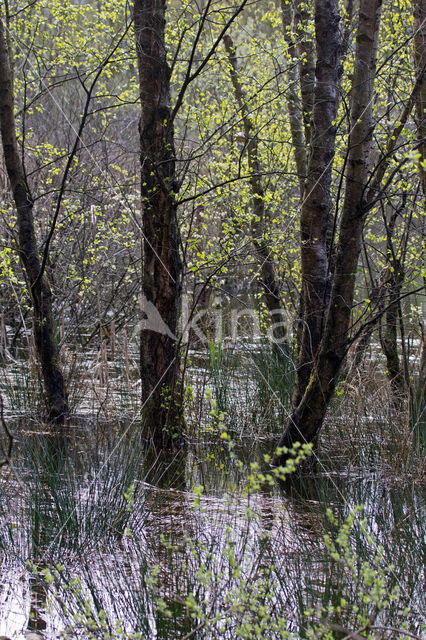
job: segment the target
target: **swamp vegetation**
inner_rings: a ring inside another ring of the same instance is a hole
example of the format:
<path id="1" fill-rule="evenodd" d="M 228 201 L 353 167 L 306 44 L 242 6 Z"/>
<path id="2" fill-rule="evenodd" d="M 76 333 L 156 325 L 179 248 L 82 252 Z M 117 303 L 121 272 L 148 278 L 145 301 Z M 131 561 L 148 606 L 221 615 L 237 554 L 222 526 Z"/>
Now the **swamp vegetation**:
<path id="1" fill-rule="evenodd" d="M 133 0 L 36 0 L 32 2 L 0 1 L 0 517 L 0 635 L 2 639 L 161 640 L 419 640 L 425 637 L 426 320 L 425 316 L 426 78 L 426 0 Z"/>

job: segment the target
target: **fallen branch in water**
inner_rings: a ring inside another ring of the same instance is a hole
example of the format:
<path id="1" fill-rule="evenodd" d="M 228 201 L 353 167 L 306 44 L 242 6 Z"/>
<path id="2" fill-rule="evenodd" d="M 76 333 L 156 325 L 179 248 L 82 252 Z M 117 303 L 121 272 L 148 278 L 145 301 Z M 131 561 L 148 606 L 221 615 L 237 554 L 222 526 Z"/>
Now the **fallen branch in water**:
<path id="1" fill-rule="evenodd" d="M 5 465 L 9 463 L 12 451 L 13 443 L 13 437 L 9 430 L 9 429 L 4 418 L 4 404 L 2 395 L 0 393 L 0 422 L 3 429 L 6 435 L 8 440 L 8 444 L 7 451 L 4 450 L 3 443 L 1 445 L 2 450 L 4 455 L 4 459 L 0 460 L 0 467 Z"/>

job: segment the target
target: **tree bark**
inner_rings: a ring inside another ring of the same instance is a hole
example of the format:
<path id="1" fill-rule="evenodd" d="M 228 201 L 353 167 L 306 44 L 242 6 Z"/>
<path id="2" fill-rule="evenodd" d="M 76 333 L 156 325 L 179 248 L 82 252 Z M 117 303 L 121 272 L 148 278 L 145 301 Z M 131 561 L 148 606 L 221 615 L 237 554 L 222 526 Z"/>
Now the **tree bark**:
<path id="1" fill-rule="evenodd" d="M 386 312 L 384 316 L 384 329 L 381 334 L 381 343 L 384 354 L 386 358 L 387 370 L 387 374 L 393 389 L 395 399 L 399 404 L 404 388 L 404 378 L 402 374 L 398 349 L 398 326 L 399 320 L 400 298 L 405 275 L 401 261 L 396 254 L 392 239 L 396 224 L 397 218 L 399 212 L 396 211 L 391 214 L 389 221 L 385 221 L 387 237 L 386 256 L 386 262 L 388 266 L 386 271 L 385 288 L 387 299 Z"/>
<path id="2" fill-rule="evenodd" d="M 332 230 L 332 220 L 330 188 L 335 145 L 336 129 L 335 125 L 338 96 L 338 90 L 341 61 L 341 40 L 339 30 L 339 13 L 337 0 L 315 0 L 315 28 L 317 48 L 317 59 L 315 71 L 316 81 L 314 95 L 312 140 L 311 145 L 304 199 L 302 205 L 300 226 L 301 230 L 301 259 L 303 310 L 303 322 L 302 341 L 298 366 L 294 405 L 298 405 L 308 384 L 322 335 L 330 293 L 330 278 L 328 246 Z"/>
<path id="3" fill-rule="evenodd" d="M 399 301 L 404 280 L 404 274 L 399 261 L 393 261 L 396 269 L 396 272 L 390 272 L 387 284 L 388 306 L 385 314 L 385 325 L 381 340 L 383 351 L 386 358 L 387 371 L 387 375 L 391 383 L 394 394 L 400 397 L 404 389 L 404 379 L 402 374 L 398 350 L 398 341 Z"/>
<path id="4" fill-rule="evenodd" d="M 14 110 L 13 77 L 3 21 L 0 18 L 0 125 L 5 163 L 11 189 L 17 212 L 18 240 L 20 256 L 28 283 L 33 307 L 33 328 L 36 349 L 43 380 L 49 419 L 62 423 L 68 414 L 68 406 L 64 380 L 59 361 L 59 350 L 55 338 L 55 328 L 52 310 L 52 293 L 46 276 L 42 273 L 34 226 L 33 211 L 33 199 L 26 178 L 18 148 Z"/>
<path id="5" fill-rule="evenodd" d="M 286 339 L 286 332 L 285 311 L 281 300 L 279 283 L 277 277 L 271 248 L 266 238 L 266 225 L 267 213 L 264 202 L 265 196 L 261 178 L 261 170 L 257 138 L 252 121 L 247 108 L 246 101 L 238 70 L 235 46 L 230 36 L 226 34 L 223 38 L 224 45 L 227 52 L 230 65 L 230 73 L 235 95 L 241 114 L 244 128 L 245 148 L 247 152 L 250 177 L 250 182 L 252 197 L 252 215 L 251 232 L 254 249 L 260 268 L 260 282 L 262 287 L 264 300 L 270 316 L 273 332 L 274 344 L 278 346 Z"/>
<path id="6" fill-rule="evenodd" d="M 307 105 L 303 109 L 299 88 L 301 85 L 301 73 L 298 62 L 298 53 L 296 42 L 297 35 L 295 25 L 295 16 L 291 6 L 287 0 L 282 0 L 281 5 L 284 36 L 288 47 L 288 54 L 290 58 L 287 74 L 288 89 L 287 94 L 287 105 L 289 116 L 290 128 L 301 198 L 303 197 L 305 181 L 307 174 L 307 148 L 305 134 L 309 128 L 307 124 L 307 115 L 306 110 L 311 107 Z"/>
<path id="7" fill-rule="evenodd" d="M 160 326 L 154 326 L 146 322 L 141 331 L 140 357 L 143 411 L 142 416 L 145 435 L 160 449 L 171 448 L 181 438 L 184 428 L 180 374 L 180 363 L 177 333 L 181 302 L 182 276 L 176 195 L 178 188 L 175 165 L 174 130 L 170 107 L 170 71 L 167 61 L 165 42 L 165 20 L 166 0 L 134 0 L 134 19 L 140 88 L 141 110 L 140 128 L 142 213 L 143 219 L 143 303 L 148 319 L 158 314 L 161 319 Z"/>
<path id="8" fill-rule="evenodd" d="M 355 61 L 351 98 L 351 129 L 349 144 L 346 184 L 330 303 L 317 359 L 302 399 L 294 411 L 279 443 L 279 447 L 290 447 L 297 441 L 316 443 L 331 398 L 334 392 L 340 368 L 346 353 L 351 314 L 354 296 L 355 278 L 361 247 L 363 227 L 368 206 L 365 194 L 370 167 L 369 159 L 373 128 L 372 109 L 381 5 L 381 0 L 360 0 Z"/>
<path id="9" fill-rule="evenodd" d="M 314 102 L 315 76 L 315 49 L 314 40 L 309 37 L 307 26 L 311 18 L 311 15 L 305 0 L 295 0 L 294 26 L 298 44 L 297 48 L 299 56 L 300 64 L 299 73 L 305 139 L 307 145 L 310 145 L 312 134 L 312 118 Z"/>
<path id="10" fill-rule="evenodd" d="M 418 150 L 420 154 L 419 167 L 423 194 L 426 199 L 426 170 L 424 164 L 426 160 L 426 0 L 414 0 L 414 56 L 417 75 L 420 79 L 420 84 L 416 99 L 416 120 L 418 135 Z"/>
<path id="11" fill-rule="evenodd" d="M 416 99 L 416 122 L 419 142 L 418 149 L 420 156 L 418 164 L 423 194 L 426 202 L 426 170 L 425 166 L 426 158 L 426 0 L 414 0 L 414 56 L 416 73 L 420 80 L 419 90 Z M 411 405 L 411 412 L 416 416 L 416 437 L 422 446 L 426 447 L 425 415 L 426 385 L 426 352 L 425 325 L 423 321 L 422 326 L 422 345 L 418 378 L 415 393 L 411 395 L 410 401 Z M 423 282 L 426 286 L 426 278 Z M 416 410 L 413 411 L 416 404 Z"/>
<path id="12" fill-rule="evenodd" d="M 426 448 L 426 323 L 421 322 L 420 326 L 421 330 L 421 346 L 418 371 L 418 377 L 415 383 L 413 391 L 410 398 L 410 414 L 413 430 L 414 428 L 414 441 L 417 446 Z"/>

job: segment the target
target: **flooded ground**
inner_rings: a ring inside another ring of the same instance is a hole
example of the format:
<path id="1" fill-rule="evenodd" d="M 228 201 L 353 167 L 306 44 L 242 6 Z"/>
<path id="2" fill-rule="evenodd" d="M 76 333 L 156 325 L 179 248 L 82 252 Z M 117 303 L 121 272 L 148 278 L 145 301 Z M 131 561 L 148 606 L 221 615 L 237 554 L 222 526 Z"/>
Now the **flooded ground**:
<path id="1" fill-rule="evenodd" d="M 1 468 L 0 501 L 0 556 L 1 560 L 0 635 L 20 639 L 33 632 L 44 638 L 119 638 L 220 640 L 266 638 L 421 638 L 425 631 L 425 490 L 419 455 L 407 446 L 407 434 L 395 411 L 384 403 L 380 384 L 366 396 L 355 382 L 344 406 L 337 401 L 322 437 L 319 463 L 310 475 L 292 475 L 287 483 L 274 482 L 266 456 L 272 452 L 288 405 L 287 385 L 271 378 L 274 370 L 261 356 L 251 371 L 260 369 L 263 375 L 245 374 L 248 362 L 235 363 L 235 353 L 211 352 L 209 368 L 193 353 L 188 406 L 188 448 L 163 460 L 147 450 L 141 440 L 137 415 L 137 379 L 130 376 L 126 392 L 119 393 L 110 380 L 123 369 L 118 365 L 92 378 L 92 405 L 84 395 L 76 418 L 61 437 L 51 435 L 44 425 L 25 416 L 13 417 L 13 395 L 34 392 L 21 386 L 8 396 L 6 416 L 15 438 L 12 465 Z"/>
<path id="2" fill-rule="evenodd" d="M 356 606 L 377 625 L 400 628 L 403 620 L 412 632 L 421 635 L 424 607 L 425 527 L 421 486 L 416 483 L 389 481 L 383 473 L 364 473 L 359 469 L 331 473 L 323 468 L 310 477 L 295 479 L 286 486 L 262 486 L 252 462 L 261 459 L 261 448 L 241 443 L 232 450 L 212 442 L 196 445 L 167 462 L 142 456 L 135 433 L 101 435 L 93 442 L 79 428 L 69 440 L 59 442 L 46 435 L 22 434 L 20 458 L 11 469 L 3 470 L 2 492 L 0 634 L 20 638 L 30 629 L 39 631 L 44 637 L 130 637 L 157 638 L 210 638 L 261 637 L 261 633 L 245 635 L 255 622 L 268 628 L 268 637 L 279 638 L 285 630 L 304 638 L 303 630 L 323 617 L 331 605 L 330 623 L 353 629 L 357 624 Z M 359 504 L 364 506 L 336 560 L 335 550 L 324 545 L 324 535 L 338 536 L 340 524 Z M 382 604 L 396 588 L 394 603 Z M 330 508 L 336 521 L 330 522 L 325 509 Z"/>

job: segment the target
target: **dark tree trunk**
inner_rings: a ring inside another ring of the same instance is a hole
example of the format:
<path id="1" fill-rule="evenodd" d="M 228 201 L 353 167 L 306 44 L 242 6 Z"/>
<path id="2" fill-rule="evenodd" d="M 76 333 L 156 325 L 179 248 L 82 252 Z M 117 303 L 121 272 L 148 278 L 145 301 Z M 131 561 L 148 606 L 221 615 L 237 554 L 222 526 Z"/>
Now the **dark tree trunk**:
<path id="1" fill-rule="evenodd" d="M 397 263 L 396 272 L 390 272 L 387 282 L 387 307 L 384 320 L 385 320 L 384 330 L 381 337 L 381 344 L 386 358 L 387 372 L 388 377 L 392 385 L 393 390 L 396 396 L 401 396 L 404 390 L 404 379 L 402 374 L 398 350 L 398 343 L 399 303 L 402 285 L 404 281 L 404 275 L 399 261 L 393 261 L 394 264 Z"/>
<path id="2" fill-rule="evenodd" d="M 419 144 L 418 149 L 420 154 L 419 167 L 423 195 L 426 200 L 426 170 L 425 166 L 426 158 L 426 0 L 414 0 L 414 52 L 416 72 L 420 80 L 418 93 L 416 97 L 416 120 Z M 419 442 L 426 448 L 426 411 L 425 407 L 426 393 L 426 329 L 424 321 L 422 327 L 422 347 L 418 377 L 415 394 L 411 395 L 411 411 L 417 404 L 416 414 L 418 411 L 416 430 Z M 423 281 L 426 287 L 426 277 Z"/>
<path id="3" fill-rule="evenodd" d="M 391 214 L 389 221 L 385 220 L 387 236 L 386 257 L 387 266 L 385 281 L 386 311 L 384 317 L 384 327 L 381 332 L 381 344 L 386 360 L 388 377 L 391 383 L 396 401 L 399 403 L 404 389 L 404 377 L 401 370 L 400 360 L 398 350 L 398 330 L 401 292 L 404 281 L 404 270 L 400 260 L 396 255 L 392 239 L 396 224 L 397 218 L 399 212 L 395 212 Z"/>
<path id="4" fill-rule="evenodd" d="M 236 99 L 240 110 L 244 128 L 245 148 L 247 152 L 250 177 L 250 182 L 252 198 L 252 216 L 251 231 L 253 244 L 260 271 L 260 282 L 263 292 L 263 298 L 269 313 L 273 332 L 274 345 L 279 346 L 286 338 L 286 331 L 285 311 L 281 300 L 279 283 L 277 278 L 271 246 L 266 239 L 266 227 L 267 213 L 264 202 L 265 198 L 261 175 L 257 137 L 247 108 L 245 96 L 238 72 L 235 47 L 230 35 L 224 35 L 223 40 L 229 58 L 231 79 Z"/>
<path id="5" fill-rule="evenodd" d="M 349 143 L 346 186 L 329 308 L 323 331 L 319 323 L 311 322 L 315 329 L 319 331 L 321 341 L 317 357 L 302 398 L 294 411 L 279 443 L 279 447 L 290 447 L 297 441 L 315 443 L 336 385 L 340 368 L 346 353 L 351 314 L 354 296 L 355 278 L 361 248 L 362 232 L 368 207 L 365 197 L 365 188 L 369 174 L 369 158 L 373 128 L 372 108 L 381 4 L 381 0 L 360 0 L 355 63 L 351 100 L 351 129 Z M 331 7 L 324 11 L 329 3 L 317 0 L 316 7 L 330 16 Z M 308 246 L 308 258 L 312 255 L 315 244 L 312 240 Z M 306 252 L 304 239 L 302 235 L 302 254 Z M 326 33 L 317 30 L 317 39 Z M 325 186 L 329 198 L 329 181 Z M 324 239 L 320 245 L 322 258 Z M 313 289 L 318 296 L 322 290 Z M 318 264 L 323 265 L 323 258 Z"/>
<path id="6" fill-rule="evenodd" d="M 45 390 L 49 419 L 62 422 L 68 414 L 68 407 L 64 381 L 59 362 L 59 350 L 55 340 L 55 330 L 52 311 L 52 293 L 46 277 L 42 272 L 34 228 L 33 211 L 33 202 L 18 149 L 14 112 L 13 79 L 3 22 L 0 18 L 0 126 L 4 157 L 11 189 L 17 212 L 18 238 L 20 256 L 29 286 L 33 307 L 33 323 L 35 344 Z"/>
<path id="7" fill-rule="evenodd" d="M 330 278 L 328 246 L 332 228 L 332 220 L 330 190 L 336 131 L 335 123 L 338 98 L 339 77 L 341 64 L 341 40 L 339 28 L 338 0 L 317 0 L 315 4 L 315 27 L 317 47 L 317 57 L 315 73 L 316 79 L 314 95 L 312 140 L 308 165 L 308 171 L 301 214 L 301 257 L 303 312 L 303 328 L 294 404 L 298 405 L 307 386 L 323 332 L 326 312 L 330 293 Z"/>
<path id="8" fill-rule="evenodd" d="M 165 0 L 134 0 L 134 18 L 140 86 L 141 109 L 140 130 L 141 164 L 141 188 L 143 223 L 143 309 L 149 318 L 141 332 L 140 362 L 141 370 L 143 413 L 143 425 L 146 436 L 159 448 L 169 448 L 181 438 L 183 431 L 183 415 L 180 376 L 180 364 L 177 334 L 181 302 L 182 268 L 178 227 L 176 195 L 178 188 L 175 169 L 174 131 L 170 108 L 170 71 L 167 61 L 165 45 Z M 156 317 L 162 319 L 158 326 L 154 326 Z"/>
<path id="9" fill-rule="evenodd" d="M 414 0 L 414 50 L 415 66 L 417 75 L 420 79 L 420 84 L 416 99 L 416 120 L 418 135 L 418 150 L 420 154 L 419 168 L 423 193 L 426 199 L 426 170 L 424 165 L 426 158 L 426 0 Z"/>

